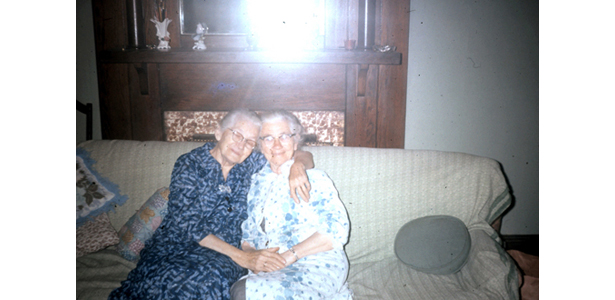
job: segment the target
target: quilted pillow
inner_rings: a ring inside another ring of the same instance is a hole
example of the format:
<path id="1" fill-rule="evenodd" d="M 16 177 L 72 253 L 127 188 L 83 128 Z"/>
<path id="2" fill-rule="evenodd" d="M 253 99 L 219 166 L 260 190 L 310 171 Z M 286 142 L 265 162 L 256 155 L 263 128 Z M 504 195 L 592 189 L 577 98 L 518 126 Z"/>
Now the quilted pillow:
<path id="1" fill-rule="evenodd" d="M 457 218 L 451 216 L 441 215 L 436 215 L 419 218 L 411 221 L 402 226 L 398 232 L 395 241 L 394 249 L 397 256 L 402 262 L 414 269 L 421 272 L 440 275 L 447 274 L 452 274 L 460 270 L 466 263 L 469 255 L 471 243 L 469 232 L 465 224 Z"/>
<path id="2" fill-rule="evenodd" d="M 78 228 L 93 218 L 106 212 L 113 209 L 115 205 L 122 205 L 127 200 L 128 196 L 122 196 L 116 184 L 99 175 L 93 168 L 95 161 L 89 157 L 89 153 L 85 150 L 81 148 L 77 148 L 76 163 L 76 224 Z"/>
<path id="3" fill-rule="evenodd" d="M 133 262 L 138 260 L 140 251 L 142 250 L 146 241 L 150 238 L 161 223 L 163 218 L 167 213 L 167 208 L 169 189 L 165 187 L 157 190 L 126 223 L 122 227 L 119 232 L 120 241 L 116 249 L 119 254 L 126 259 Z"/>
<path id="4" fill-rule="evenodd" d="M 105 248 L 119 243 L 119 238 L 108 217 L 107 213 L 103 213 L 86 222 L 76 230 L 76 256 L 79 257 Z"/>

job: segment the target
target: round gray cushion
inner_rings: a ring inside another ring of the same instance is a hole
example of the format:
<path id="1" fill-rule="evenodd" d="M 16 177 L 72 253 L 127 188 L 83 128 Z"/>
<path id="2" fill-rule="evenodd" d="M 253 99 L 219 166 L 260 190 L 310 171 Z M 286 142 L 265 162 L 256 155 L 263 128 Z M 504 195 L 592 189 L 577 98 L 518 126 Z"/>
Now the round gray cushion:
<path id="1" fill-rule="evenodd" d="M 451 216 L 439 215 L 419 218 L 411 221 L 402 226 L 395 239 L 395 253 L 400 260 L 415 270 L 431 274 L 451 274 L 460 270 L 467 261 L 470 250 L 471 242 L 470 236 L 467 228 L 463 222 L 457 218 Z"/>

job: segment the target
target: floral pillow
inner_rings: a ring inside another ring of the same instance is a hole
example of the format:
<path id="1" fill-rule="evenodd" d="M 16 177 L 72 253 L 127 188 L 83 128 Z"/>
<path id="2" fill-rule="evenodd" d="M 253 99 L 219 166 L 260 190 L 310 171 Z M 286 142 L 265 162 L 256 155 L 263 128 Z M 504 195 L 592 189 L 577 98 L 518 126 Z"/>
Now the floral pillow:
<path id="1" fill-rule="evenodd" d="M 86 222 L 103 213 L 113 209 L 114 205 L 122 205 L 129 197 L 120 195 L 117 185 L 98 174 L 92 167 L 96 161 L 91 159 L 88 152 L 81 148 L 77 148 L 76 163 L 76 224 L 78 228 L 86 223 Z"/>
<path id="2" fill-rule="evenodd" d="M 157 190 L 126 223 L 119 231 L 120 241 L 116 248 L 117 251 L 121 256 L 130 261 L 136 261 L 140 258 L 139 254 L 148 239 L 151 238 L 167 213 L 167 208 L 169 189 L 165 187 Z"/>
<path id="3" fill-rule="evenodd" d="M 119 237 L 115 230 L 111 224 L 107 213 L 103 213 L 87 222 L 76 230 L 76 256 L 79 257 L 105 248 L 109 246 L 119 244 Z"/>

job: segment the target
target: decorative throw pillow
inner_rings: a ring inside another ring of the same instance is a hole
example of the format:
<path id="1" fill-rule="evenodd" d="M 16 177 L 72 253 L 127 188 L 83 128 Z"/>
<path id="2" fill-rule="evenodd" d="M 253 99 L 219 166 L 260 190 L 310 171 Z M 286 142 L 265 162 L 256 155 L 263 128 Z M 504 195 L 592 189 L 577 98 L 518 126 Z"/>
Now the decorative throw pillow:
<path id="1" fill-rule="evenodd" d="M 120 195 L 117 185 L 98 174 L 93 168 L 95 161 L 89 157 L 89 153 L 85 150 L 81 148 L 77 148 L 76 163 L 76 222 L 78 228 L 93 218 L 114 208 L 114 205 L 122 205 L 129 197 Z"/>
<path id="2" fill-rule="evenodd" d="M 169 189 L 165 187 L 157 190 L 126 223 L 119 231 L 120 241 L 116 249 L 121 256 L 130 261 L 136 261 L 140 258 L 139 253 L 143 248 L 146 241 L 150 238 L 161 223 L 163 218 L 167 213 L 167 208 Z"/>
<path id="3" fill-rule="evenodd" d="M 432 274 L 452 274 L 458 271 L 464 266 L 467 261 L 470 250 L 471 242 L 470 236 L 467 228 L 463 222 L 457 218 L 450 216 L 438 215 L 436 216 L 427 216 L 410 221 L 401 227 L 396 236 L 394 249 L 397 256 L 401 261 L 417 271 Z"/>
<path id="4" fill-rule="evenodd" d="M 105 248 L 119 243 L 119 238 L 109 219 L 107 213 L 103 213 L 86 222 L 76 230 L 76 256 L 79 257 Z"/>

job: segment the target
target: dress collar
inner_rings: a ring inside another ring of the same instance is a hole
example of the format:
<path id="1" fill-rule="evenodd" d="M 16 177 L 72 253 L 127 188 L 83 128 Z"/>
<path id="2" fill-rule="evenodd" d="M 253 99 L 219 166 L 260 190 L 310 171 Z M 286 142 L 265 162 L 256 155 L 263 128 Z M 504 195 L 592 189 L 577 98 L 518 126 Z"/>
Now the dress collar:
<path id="1" fill-rule="evenodd" d="M 272 174 L 278 176 L 285 176 L 287 179 L 290 173 L 290 169 L 293 163 L 294 163 L 294 159 L 290 159 L 290 160 L 286 162 L 280 167 L 281 173 L 277 174 L 272 171 L 270 163 L 269 162 L 263 170 L 265 175 L 266 174 Z"/>

